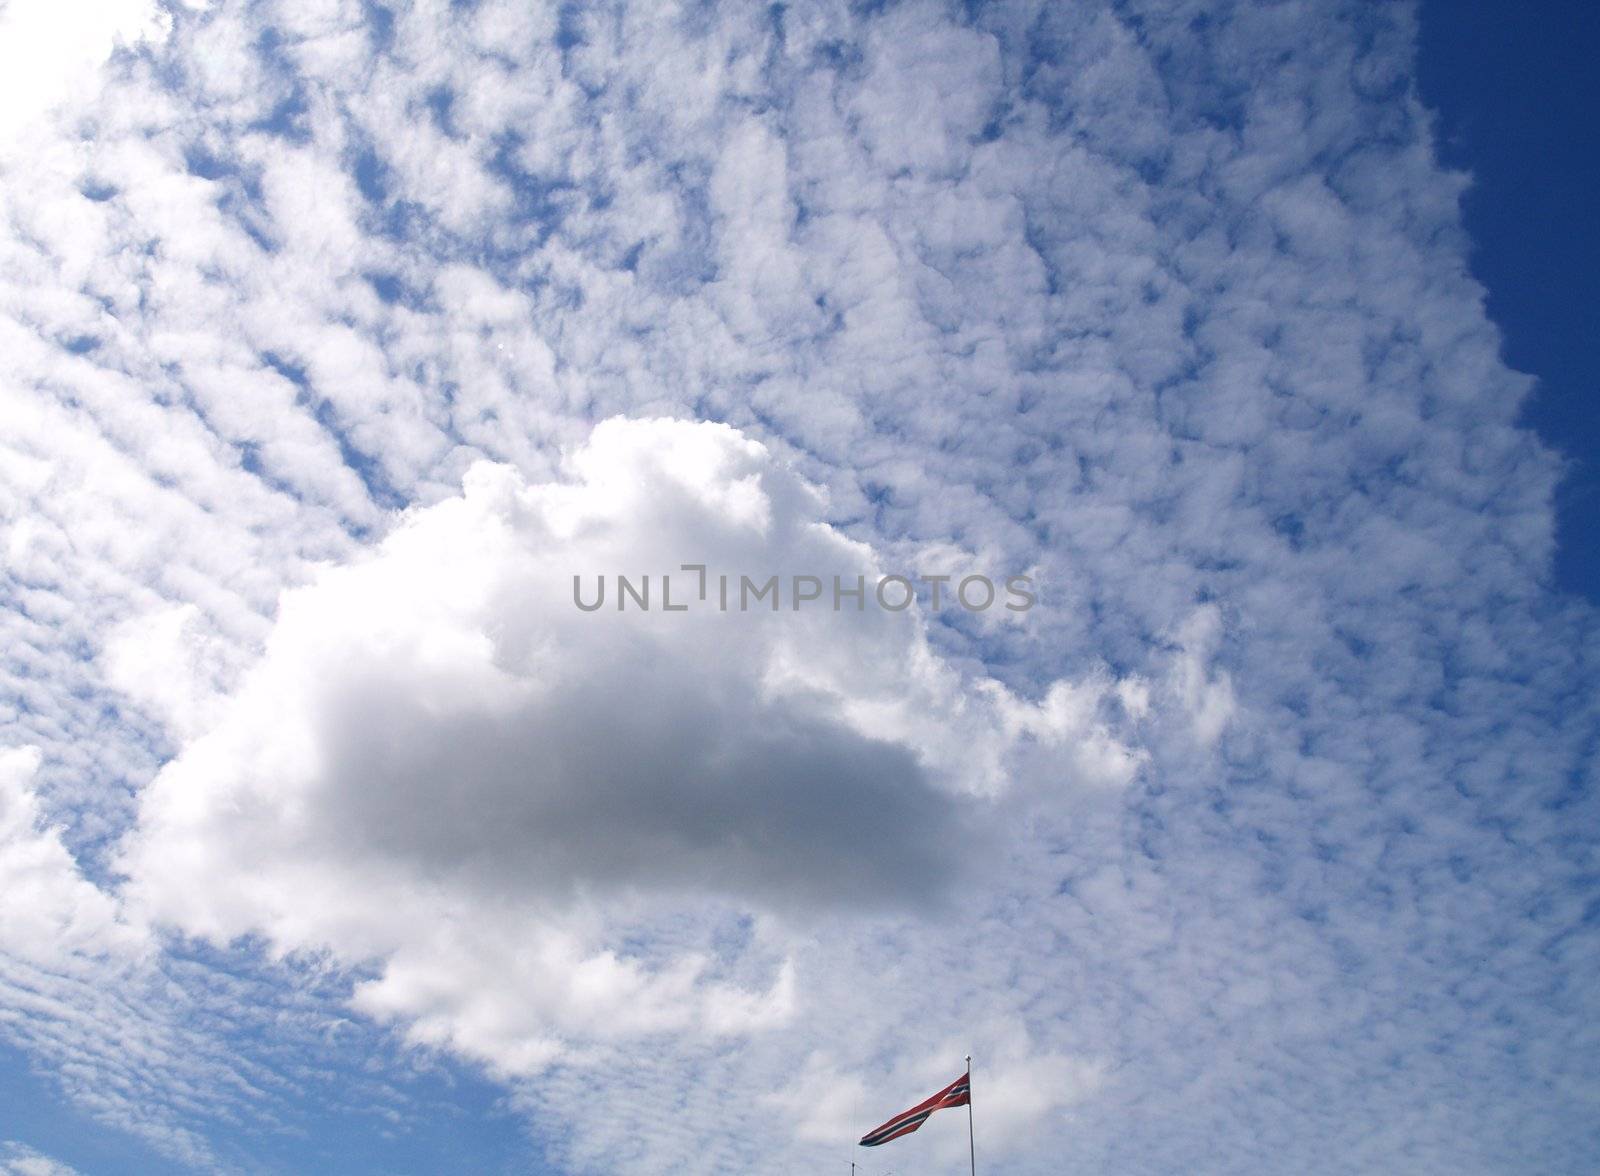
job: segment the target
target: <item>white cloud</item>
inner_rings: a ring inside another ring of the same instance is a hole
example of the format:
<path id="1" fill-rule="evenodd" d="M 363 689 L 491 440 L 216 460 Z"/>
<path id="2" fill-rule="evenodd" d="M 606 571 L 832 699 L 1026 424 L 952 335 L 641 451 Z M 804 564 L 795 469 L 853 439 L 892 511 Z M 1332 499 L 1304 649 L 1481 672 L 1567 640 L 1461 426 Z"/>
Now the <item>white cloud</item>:
<path id="1" fill-rule="evenodd" d="M 229 650 L 215 634 L 208 631 L 199 609 L 193 604 L 165 606 L 150 614 L 128 619 L 110 633 L 102 655 L 107 682 L 132 700 L 142 705 L 178 738 L 188 738 L 204 732 L 215 722 L 221 696 L 231 681 Z"/>
<path id="2" fill-rule="evenodd" d="M 1213 745 L 1236 714 L 1237 705 L 1230 677 L 1226 671 L 1209 672 L 1207 664 L 1220 643 L 1222 622 L 1220 610 L 1213 604 L 1198 609 L 1178 626 L 1176 634 L 1179 650 L 1170 668 L 1168 686 L 1190 716 L 1196 738 L 1204 745 Z"/>
<path id="3" fill-rule="evenodd" d="M 188 1034 L 173 1023 L 158 974 L 159 945 L 145 924 L 130 917 L 119 899 L 87 878 L 62 838 L 62 829 L 46 819 L 36 785 L 41 758 L 37 748 L 0 749 L 0 1036 L 57 1065 L 58 1080 L 79 1105 L 184 1163 L 204 1163 L 209 1152 L 198 1136 L 173 1113 L 174 1094 L 181 1103 L 190 1084 L 212 1084 L 220 1103 L 233 1100 L 229 1077 L 208 1043 L 183 1040 Z M 72 1170 L 14 1142 L 0 1145 L 0 1170 L 23 1176 Z"/>
<path id="4" fill-rule="evenodd" d="M 154 0 L 85 0 L 66 9 L 47 0 L 9 0 L 0 10 L 0 96 L 0 159 L 15 149 L 17 136 L 37 117 L 72 99 L 81 100 L 91 90 L 91 77 L 116 47 L 164 39 L 170 29 L 170 17 Z"/>
<path id="5" fill-rule="evenodd" d="M 0 750 L 0 910 L 0 948 L 24 961 L 50 966 L 79 957 L 137 957 L 148 946 L 142 929 L 125 921 L 115 901 L 82 876 L 74 859 L 63 844 L 58 830 L 44 824 L 32 783 L 40 758 L 37 748 Z"/>
<path id="6" fill-rule="evenodd" d="M 79 1176 L 78 1170 L 67 1164 L 52 1158 L 18 1141 L 0 1141 L 0 1172 L 8 1176 Z"/>
<path id="7" fill-rule="evenodd" d="M 1090 735 L 1081 755 L 1031 753 L 1034 771 L 1065 763 L 1084 782 L 1127 783 L 1137 759 L 1094 714 L 1107 685 L 1058 685 L 1037 711 L 991 680 L 967 681 L 928 649 L 919 612 L 792 607 L 792 576 L 876 580 L 884 572 L 868 550 L 816 520 L 816 495 L 758 445 L 723 425 L 612 419 L 566 460 L 567 481 L 530 486 L 506 466 L 474 466 L 462 496 L 408 514 L 373 553 L 286 595 L 260 662 L 142 794 L 138 827 L 118 860 L 139 911 L 217 941 L 260 932 L 283 951 L 333 950 L 350 964 L 383 961 L 382 976 L 360 988 L 358 1006 L 515 1073 L 548 1063 L 562 1041 L 672 1030 L 737 1033 L 785 1018 L 794 1004 L 781 924 L 941 905 L 996 822 L 995 804 L 1025 731 L 1046 748 Z M 780 917 L 744 951 L 723 959 L 708 947 L 661 944 L 656 924 L 694 910 L 690 900 Z M 781 575 L 782 609 L 738 611 L 743 577 L 759 582 Z M 652 611 L 617 609 L 617 574 L 653 580 Z M 767 959 L 757 990 L 717 979 L 748 956 Z M 573 577 L 593 601 L 597 576 L 611 583 L 606 608 L 590 614 L 575 607 Z M 160 705 L 191 707 L 181 672 L 167 671 Z M 132 639 L 116 647 L 113 666 L 149 665 Z M 678 571 L 685 562 L 708 567 L 707 602 L 697 601 L 698 573 Z M 718 609 L 721 575 L 733 577 L 734 609 Z M 682 612 L 663 611 L 663 572 L 670 581 Z"/>

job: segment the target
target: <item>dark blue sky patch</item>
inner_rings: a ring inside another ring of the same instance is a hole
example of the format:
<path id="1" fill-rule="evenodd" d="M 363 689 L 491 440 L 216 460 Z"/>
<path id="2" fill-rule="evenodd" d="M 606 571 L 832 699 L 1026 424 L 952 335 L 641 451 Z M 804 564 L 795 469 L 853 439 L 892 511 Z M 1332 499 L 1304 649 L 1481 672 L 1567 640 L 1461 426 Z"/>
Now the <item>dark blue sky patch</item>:
<path id="1" fill-rule="evenodd" d="M 1567 457 L 1572 467 L 1557 493 L 1559 543 L 1554 571 L 1557 586 L 1600 603 L 1600 326 L 1600 228 L 1593 209 L 1600 182 L 1600 69 L 1600 6 L 1564 0 L 1529 9 L 1497 4 L 1445 4 L 1430 0 L 1421 9 L 1418 78 L 1422 100 L 1438 112 L 1437 143 L 1443 163 L 1471 172 L 1474 182 L 1463 201 L 1466 226 L 1473 242 L 1472 271 L 1488 288 L 1488 314 L 1504 333 L 1502 353 L 1510 367 L 1538 376 L 1537 388 L 1524 406 L 1522 420 Z"/>
<path id="2" fill-rule="evenodd" d="M 859 78 L 865 71 L 865 54 L 857 44 L 839 40 L 826 40 L 818 43 L 812 52 L 813 64 L 833 71 L 843 77 Z"/>
<path id="3" fill-rule="evenodd" d="M 392 305 L 401 303 L 405 296 L 405 290 L 399 278 L 391 274 L 371 273 L 366 275 L 366 279 L 380 298 L 387 304 Z"/>
<path id="4" fill-rule="evenodd" d="M 236 168 L 222 157 L 212 152 L 202 144 L 194 143 L 184 149 L 185 165 L 189 173 L 204 179 L 215 181 L 233 177 L 239 174 Z"/>
<path id="5" fill-rule="evenodd" d="M 269 350 L 261 352 L 261 359 L 271 369 L 288 380 L 304 393 L 310 390 L 309 376 L 304 368 L 274 351 Z"/>
<path id="6" fill-rule="evenodd" d="M 304 87 L 297 82 L 288 94 L 278 100 L 267 117 L 253 124 L 254 128 L 274 134 L 299 144 L 310 142 L 310 132 L 306 118 L 309 108 Z"/>
<path id="7" fill-rule="evenodd" d="M 536 175 L 523 167 L 517 156 L 526 141 L 520 133 L 509 132 L 498 137 L 493 155 L 486 163 L 487 170 L 507 184 L 514 198 L 514 222 L 532 229 L 537 248 L 555 231 L 583 195 L 569 178 Z"/>
<path id="8" fill-rule="evenodd" d="M 460 133 L 453 116 L 456 93 L 449 87 L 442 85 L 434 88 L 426 94 L 424 101 L 434 124 L 442 133 L 451 138 L 458 138 Z"/>
<path id="9" fill-rule="evenodd" d="M 272 490 L 296 501 L 303 501 L 303 496 L 293 484 L 279 477 L 266 468 L 260 457 L 260 445 L 251 441 L 234 441 L 233 445 L 239 455 L 241 468 L 255 477 Z"/>
<path id="10" fill-rule="evenodd" d="M 406 505 L 406 499 L 392 485 L 377 460 L 358 447 L 341 421 L 332 402 L 317 392 L 304 367 L 273 351 L 261 352 L 261 359 L 266 365 L 297 387 L 296 403 L 301 407 L 308 408 L 319 425 L 328 432 L 337 445 L 344 464 L 361 479 L 371 499 L 384 509 L 399 509 Z M 366 529 L 358 528 L 352 532 L 360 535 Z"/>
<path id="11" fill-rule="evenodd" d="M 392 485 L 378 460 L 358 447 L 331 402 L 325 398 L 308 399 L 307 403 L 311 404 L 314 417 L 318 423 L 336 441 L 343 463 L 360 479 L 373 502 L 386 509 L 399 510 L 408 502 Z"/>
<path id="12" fill-rule="evenodd" d="M 253 475 L 259 477 L 265 477 L 265 472 L 259 458 L 259 445 L 255 442 L 241 441 L 234 444 L 240 456 L 241 467 Z"/>
<path id="13" fill-rule="evenodd" d="M 391 186 L 390 170 L 372 146 L 368 145 L 356 150 L 349 164 L 358 189 L 364 198 L 376 204 L 385 203 L 388 199 Z"/>
<path id="14" fill-rule="evenodd" d="M 273 101 L 271 111 L 267 117 L 251 125 L 256 129 L 264 130 L 297 143 L 310 142 L 310 129 L 307 117 L 309 106 L 305 83 L 299 75 L 294 63 L 283 48 L 283 36 L 275 27 L 265 27 L 255 42 L 255 49 L 262 61 L 268 76 L 277 82 L 279 93 Z"/>
<path id="15" fill-rule="evenodd" d="M 395 17 L 393 11 L 384 5 L 373 3 L 369 0 L 362 5 L 373 53 L 379 55 L 388 53 L 393 46 Z"/>
<path id="16" fill-rule="evenodd" d="M 568 2 L 561 4 L 558 10 L 558 23 L 555 39 L 555 45 L 564 55 L 574 49 L 587 44 L 583 26 L 583 5 L 576 3 Z"/>
<path id="17" fill-rule="evenodd" d="M 269 234 L 271 221 L 265 210 L 259 173 L 254 169 L 241 168 L 236 161 L 214 151 L 204 143 L 194 142 L 184 148 L 185 166 L 189 173 L 217 184 L 215 201 L 218 210 L 226 215 L 266 253 L 275 253 L 279 247 Z"/>
<path id="18" fill-rule="evenodd" d="M 375 230 L 383 237 L 392 241 L 414 243 L 420 238 L 432 232 L 434 227 L 433 219 L 426 206 L 416 201 L 398 200 L 387 205 L 378 216 Z"/>

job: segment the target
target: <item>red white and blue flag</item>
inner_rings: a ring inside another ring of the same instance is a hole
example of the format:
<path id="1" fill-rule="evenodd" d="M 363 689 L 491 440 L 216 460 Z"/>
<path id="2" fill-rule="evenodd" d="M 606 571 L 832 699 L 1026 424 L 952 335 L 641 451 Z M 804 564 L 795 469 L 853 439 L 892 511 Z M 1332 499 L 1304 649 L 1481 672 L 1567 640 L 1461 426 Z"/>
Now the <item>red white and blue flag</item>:
<path id="1" fill-rule="evenodd" d="M 966 1105 L 970 1104 L 970 1071 L 942 1090 L 916 1106 L 893 1117 L 861 1138 L 858 1145 L 871 1147 L 880 1145 L 916 1131 L 935 1110 Z"/>

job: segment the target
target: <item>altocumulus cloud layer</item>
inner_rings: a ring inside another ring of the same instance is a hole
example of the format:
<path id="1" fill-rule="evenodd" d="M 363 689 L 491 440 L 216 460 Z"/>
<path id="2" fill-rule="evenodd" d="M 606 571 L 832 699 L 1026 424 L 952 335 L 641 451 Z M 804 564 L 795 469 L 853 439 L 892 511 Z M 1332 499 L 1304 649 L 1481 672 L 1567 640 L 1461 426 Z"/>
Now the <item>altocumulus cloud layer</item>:
<path id="1" fill-rule="evenodd" d="M 339 1092 L 351 1122 L 426 1117 L 399 1076 L 422 1055 L 462 1058 L 496 1076 L 556 1171 L 811 1170 L 974 1053 L 983 1158 L 1013 1172 L 1581 1172 L 1596 1156 L 1595 615 L 1547 591 L 1557 462 L 1514 422 L 1530 381 L 1502 366 L 1458 223 L 1462 178 L 1439 170 L 1411 80 L 1412 10 L 1353 5 L 638 6 L 412 5 L 105 6 L 63 33 L 14 0 L 0 42 L 40 81 L 7 105 L 0 191 L 4 744 L 0 791 L 0 1031 L 89 1112 L 204 1170 L 298 1129 L 329 1059 L 354 1049 L 374 1077 Z M 765 572 L 1031 571 L 1041 603 L 1027 614 L 580 614 L 570 575 L 669 571 L 685 561 Z M 936 1122 L 897 1146 L 907 1167 L 955 1163 L 966 1142 Z M 17 1140 L 7 1162 L 50 1163 Z"/>

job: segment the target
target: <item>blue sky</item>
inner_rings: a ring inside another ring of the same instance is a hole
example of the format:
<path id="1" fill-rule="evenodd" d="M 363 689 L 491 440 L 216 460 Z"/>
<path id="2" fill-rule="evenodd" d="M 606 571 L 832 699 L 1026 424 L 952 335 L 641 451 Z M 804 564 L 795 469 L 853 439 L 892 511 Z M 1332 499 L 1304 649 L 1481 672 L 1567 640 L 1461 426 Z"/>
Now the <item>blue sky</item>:
<path id="1" fill-rule="evenodd" d="M 1569 590 L 1600 599 L 1600 558 L 1592 521 L 1600 515 L 1600 475 L 1593 456 L 1600 451 L 1600 419 L 1593 390 L 1600 381 L 1591 340 L 1598 332 L 1600 231 L 1588 209 L 1596 180 L 1597 133 L 1592 113 L 1600 104 L 1600 85 L 1591 66 L 1600 50 L 1600 17 L 1590 5 L 1550 4 L 1527 20 L 1506 4 L 1476 3 L 1463 5 L 1425 4 L 1421 10 L 1417 76 L 1424 100 L 1439 113 L 1438 145 L 1443 162 L 1470 172 L 1475 182 L 1463 201 L 1464 222 L 1473 240 L 1472 269 L 1488 290 L 1490 316 L 1505 333 L 1505 358 L 1511 366 L 1538 375 L 1539 385 L 1525 408 L 1527 422 L 1574 463 L 1557 496 L 1563 539 L 1554 562 L 1558 584 Z"/>
<path id="2" fill-rule="evenodd" d="M 0 7 L 0 1075 L 0 1173 L 594 1172 L 966 1170 L 967 1140 L 955 1114 L 868 1156 L 859 1134 L 948 1083 L 971 1054 L 980 1169 L 1018 1173 L 1577 1173 L 1600 1160 L 1600 894 L 1596 888 L 1600 644 L 1593 526 L 1592 15 L 1348 4 L 1106 3 L 563 6 L 107 0 L 69 22 L 40 0 Z M 579 611 L 572 578 L 684 576 L 683 564 L 785 584 L 781 608 Z M 871 580 L 922 577 L 914 609 L 795 607 L 793 576 Z M 929 577 L 1028 576 L 1037 607 L 934 610 Z"/>

